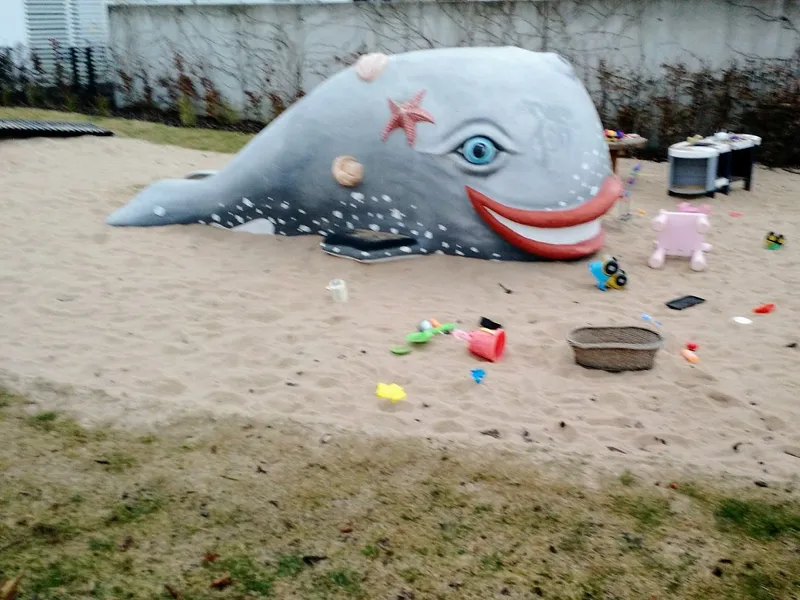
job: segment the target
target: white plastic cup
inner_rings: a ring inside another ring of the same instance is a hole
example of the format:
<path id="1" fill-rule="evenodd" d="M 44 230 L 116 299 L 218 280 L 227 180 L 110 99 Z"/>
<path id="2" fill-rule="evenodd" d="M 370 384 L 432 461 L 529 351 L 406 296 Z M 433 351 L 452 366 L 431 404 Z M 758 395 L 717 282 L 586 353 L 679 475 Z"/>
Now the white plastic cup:
<path id="1" fill-rule="evenodd" d="M 326 289 L 330 291 L 334 301 L 344 303 L 348 301 L 348 292 L 346 282 L 340 279 L 335 279 L 330 281 Z"/>

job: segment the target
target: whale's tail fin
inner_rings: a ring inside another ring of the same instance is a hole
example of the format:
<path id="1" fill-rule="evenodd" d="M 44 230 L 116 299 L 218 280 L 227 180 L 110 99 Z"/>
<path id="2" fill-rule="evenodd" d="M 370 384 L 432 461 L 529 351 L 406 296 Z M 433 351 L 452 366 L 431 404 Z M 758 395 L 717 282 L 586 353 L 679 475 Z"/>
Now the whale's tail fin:
<path id="1" fill-rule="evenodd" d="M 170 179 L 157 182 L 145 188 L 125 205 L 115 211 L 106 218 L 106 224 L 114 226 L 135 226 L 139 227 L 196 223 L 214 211 L 217 201 L 208 183 L 214 176 L 201 179 Z"/>

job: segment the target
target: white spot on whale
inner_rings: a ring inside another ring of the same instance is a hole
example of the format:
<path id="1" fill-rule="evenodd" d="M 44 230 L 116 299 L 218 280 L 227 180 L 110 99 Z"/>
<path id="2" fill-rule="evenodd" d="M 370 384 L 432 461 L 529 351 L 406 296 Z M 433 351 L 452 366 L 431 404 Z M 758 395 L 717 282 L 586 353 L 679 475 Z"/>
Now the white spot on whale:
<path id="1" fill-rule="evenodd" d="M 343 213 L 337 210 L 336 210 L 332 212 L 332 214 L 335 218 L 339 218 L 339 219 L 343 218 Z"/>
<path id="2" fill-rule="evenodd" d="M 248 198 L 244 197 L 242 198 L 242 202 L 245 206 L 249 207 L 253 207 L 254 205 Z"/>
<path id="3" fill-rule="evenodd" d="M 411 230 L 411 234 L 416 236 L 417 235 L 419 234 L 418 230 Z"/>
<path id="4" fill-rule="evenodd" d="M 391 217 L 395 219 L 400 220 L 406 216 L 406 215 L 396 208 L 392 208 L 390 212 Z"/>
<path id="5" fill-rule="evenodd" d="M 583 201 L 584 199 L 584 197 L 582 196 L 578 196 L 577 199 L 579 201 Z"/>
<path id="6" fill-rule="evenodd" d="M 370 253 L 365 251 L 361 251 L 361 255 L 365 257 L 371 256 L 370 255 Z"/>
<path id="7" fill-rule="evenodd" d="M 562 207 L 567 205 L 567 203 L 563 201 L 559 201 L 558 204 L 559 206 L 563 206 Z"/>
<path id="8" fill-rule="evenodd" d="M 225 229 L 225 227 L 219 223 L 213 222 L 209 224 L 212 225 L 210 226 L 220 229 Z"/>
<path id="9" fill-rule="evenodd" d="M 412 204 L 409 204 L 410 208 L 416 210 L 417 208 L 417 206 Z"/>
<path id="10" fill-rule="evenodd" d="M 350 222 L 348 222 L 350 221 L 346 222 L 346 227 L 349 229 L 354 229 L 354 225 Z"/>
<path id="11" fill-rule="evenodd" d="M 327 218 L 323 217 L 321 217 L 321 221 L 326 224 L 330 222 Z"/>
<path id="12" fill-rule="evenodd" d="M 575 174 L 573 176 L 574 181 L 575 180 L 580 180 L 580 179 L 579 175 Z"/>
<path id="13" fill-rule="evenodd" d="M 264 215 L 262 214 L 264 214 L 262 210 L 258 208 L 256 208 L 255 211 L 258 214 Z"/>
<path id="14" fill-rule="evenodd" d="M 442 242 L 441 245 L 441 247 L 446 249 L 451 247 L 450 246 L 449 243 L 445 242 Z"/>
<path id="15" fill-rule="evenodd" d="M 377 213 L 376 216 L 378 219 L 382 219 L 384 218 L 382 214 L 381 213 Z"/>
<path id="16" fill-rule="evenodd" d="M 384 194 L 384 195 L 381 196 L 381 199 L 388 203 L 392 202 L 392 200 L 390 196 Z"/>
<path id="17" fill-rule="evenodd" d="M 311 228 L 305 225 L 301 225 L 298 227 L 298 231 L 305 233 L 309 233 L 311 232 Z"/>
<path id="18" fill-rule="evenodd" d="M 424 235 L 427 239 L 431 239 L 434 237 L 432 232 L 428 231 L 427 230 L 424 234 Z"/>
<path id="19" fill-rule="evenodd" d="M 322 236 L 325 237 L 327 237 L 328 234 L 329 233 L 323 230 L 318 230 L 317 233 Z"/>
<path id="20" fill-rule="evenodd" d="M 286 224 L 286 221 L 282 219 L 279 218 L 277 219 L 279 224 L 284 225 Z"/>
<path id="21" fill-rule="evenodd" d="M 243 211 L 243 207 L 241 205 L 237 205 L 235 206 L 237 210 L 242 211 Z"/>
<path id="22" fill-rule="evenodd" d="M 374 217 L 375 215 L 374 213 L 370 212 L 367 213 L 369 217 Z"/>
<path id="23" fill-rule="evenodd" d="M 470 247 L 470 250 L 475 253 L 477 253 L 480 251 L 475 247 Z"/>
<path id="24" fill-rule="evenodd" d="M 497 258 L 501 258 L 501 255 L 497 253 L 492 253 L 492 257 Z"/>
<path id="25" fill-rule="evenodd" d="M 305 215 L 306 213 L 307 212 L 303 209 L 298 209 L 298 213 L 303 214 Z"/>
<path id="26" fill-rule="evenodd" d="M 270 216 L 271 217 L 268 217 L 269 222 L 273 223 L 274 224 L 276 223 L 276 219 L 275 218 Z"/>
<path id="27" fill-rule="evenodd" d="M 399 232 L 400 231 L 396 228 L 390 228 L 390 233 L 394 234 L 398 234 Z"/>
<path id="28" fill-rule="evenodd" d="M 600 154 L 598 150 L 593 150 L 592 152 L 595 156 L 599 156 L 599 154 Z"/>
<path id="29" fill-rule="evenodd" d="M 355 208 L 357 208 L 357 205 L 354 203 L 349 203 L 350 207 Z"/>
<path id="30" fill-rule="evenodd" d="M 281 208 L 283 209 L 287 209 L 289 208 L 289 204 L 286 202 L 282 202 L 280 205 Z"/>
<path id="31" fill-rule="evenodd" d="M 583 163 L 582 165 L 582 169 L 587 170 L 590 168 L 588 163 Z"/>
<path id="32" fill-rule="evenodd" d="M 339 247 L 334 247 L 330 249 L 335 253 L 339 253 L 341 251 Z"/>
<path id="33" fill-rule="evenodd" d="M 233 227 L 234 226 L 232 222 L 230 221 L 226 221 L 226 223 L 229 227 Z"/>
<path id="34" fill-rule="evenodd" d="M 219 208 L 220 207 L 223 207 L 224 209 L 225 205 L 226 204 L 221 203 L 218 203 Z"/>
<path id="35" fill-rule="evenodd" d="M 198 220 L 198 223 L 201 224 L 205 225 L 207 223 L 203 220 Z"/>
<path id="36" fill-rule="evenodd" d="M 459 256 L 464 256 L 464 254 L 463 252 L 459 250 L 455 250 L 455 254 Z"/>
<path id="37" fill-rule="evenodd" d="M 400 251 L 406 253 L 411 253 L 411 248 L 407 246 L 402 246 L 401 248 L 400 246 Z"/>
<path id="38" fill-rule="evenodd" d="M 359 217 L 356 215 L 351 215 L 351 218 L 355 221 L 360 221 Z"/>
<path id="39" fill-rule="evenodd" d="M 371 200 L 374 202 L 378 202 L 380 200 L 375 196 L 371 196 Z"/>
<path id="40" fill-rule="evenodd" d="M 590 189 L 590 193 L 593 197 L 595 195 L 599 192 L 599 188 L 596 186 L 592 186 Z"/>
<path id="41" fill-rule="evenodd" d="M 312 220 L 312 223 L 317 226 L 319 226 L 321 225 L 320 221 L 316 220 Z"/>
<path id="42" fill-rule="evenodd" d="M 266 219 L 258 218 L 259 219 L 254 219 L 244 224 L 234 227 L 232 231 L 241 232 L 245 232 L 255 234 L 273 235 L 275 232 L 275 228 L 274 224 Z"/>
<path id="43" fill-rule="evenodd" d="M 153 213 L 158 216 L 162 217 L 166 215 L 166 209 L 161 206 L 157 206 L 153 208 Z"/>
<path id="44" fill-rule="evenodd" d="M 369 224 L 369 229 L 373 231 L 380 231 L 380 227 L 376 224 Z"/>
<path id="45" fill-rule="evenodd" d="M 239 215 L 235 215 L 235 219 L 240 223 L 244 223 L 244 219 L 240 216 Z"/>
<path id="46" fill-rule="evenodd" d="M 426 248 L 422 247 L 420 247 L 420 252 L 422 253 L 426 253 L 429 251 Z"/>
<path id="47" fill-rule="evenodd" d="M 440 224 L 438 224 L 438 228 L 442 231 L 447 231 L 447 229 L 444 225 Z"/>
<path id="48" fill-rule="evenodd" d="M 352 199 L 359 201 L 363 201 L 364 198 L 364 194 L 357 192 L 352 192 L 350 195 Z"/>

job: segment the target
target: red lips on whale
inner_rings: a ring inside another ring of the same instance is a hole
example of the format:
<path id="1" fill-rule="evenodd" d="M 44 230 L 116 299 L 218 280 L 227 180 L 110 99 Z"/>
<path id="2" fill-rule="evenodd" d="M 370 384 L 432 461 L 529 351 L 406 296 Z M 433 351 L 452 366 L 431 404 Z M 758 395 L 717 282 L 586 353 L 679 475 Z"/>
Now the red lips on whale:
<path id="1" fill-rule="evenodd" d="M 605 233 L 600 226 L 599 220 L 623 194 L 623 184 L 617 176 L 612 175 L 606 178 L 597 194 L 591 199 L 572 209 L 544 211 L 519 209 L 506 206 L 468 186 L 465 191 L 475 210 L 496 233 L 513 245 L 534 255 L 553 260 L 571 260 L 591 255 L 601 249 L 605 241 Z"/>

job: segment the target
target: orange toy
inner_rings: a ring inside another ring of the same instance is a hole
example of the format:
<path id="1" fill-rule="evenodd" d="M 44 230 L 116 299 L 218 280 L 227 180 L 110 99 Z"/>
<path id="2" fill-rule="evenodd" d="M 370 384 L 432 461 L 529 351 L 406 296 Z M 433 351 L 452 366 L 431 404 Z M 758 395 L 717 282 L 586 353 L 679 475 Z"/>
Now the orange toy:
<path id="1" fill-rule="evenodd" d="M 766 303 L 768 304 L 763 304 L 753 309 L 753 313 L 760 314 L 767 314 L 772 312 L 777 306 L 773 303 Z"/>
<path id="2" fill-rule="evenodd" d="M 688 349 L 684 348 L 681 352 L 681 354 L 687 361 L 691 363 L 695 363 L 699 362 L 699 358 L 696 353 Z"/>

